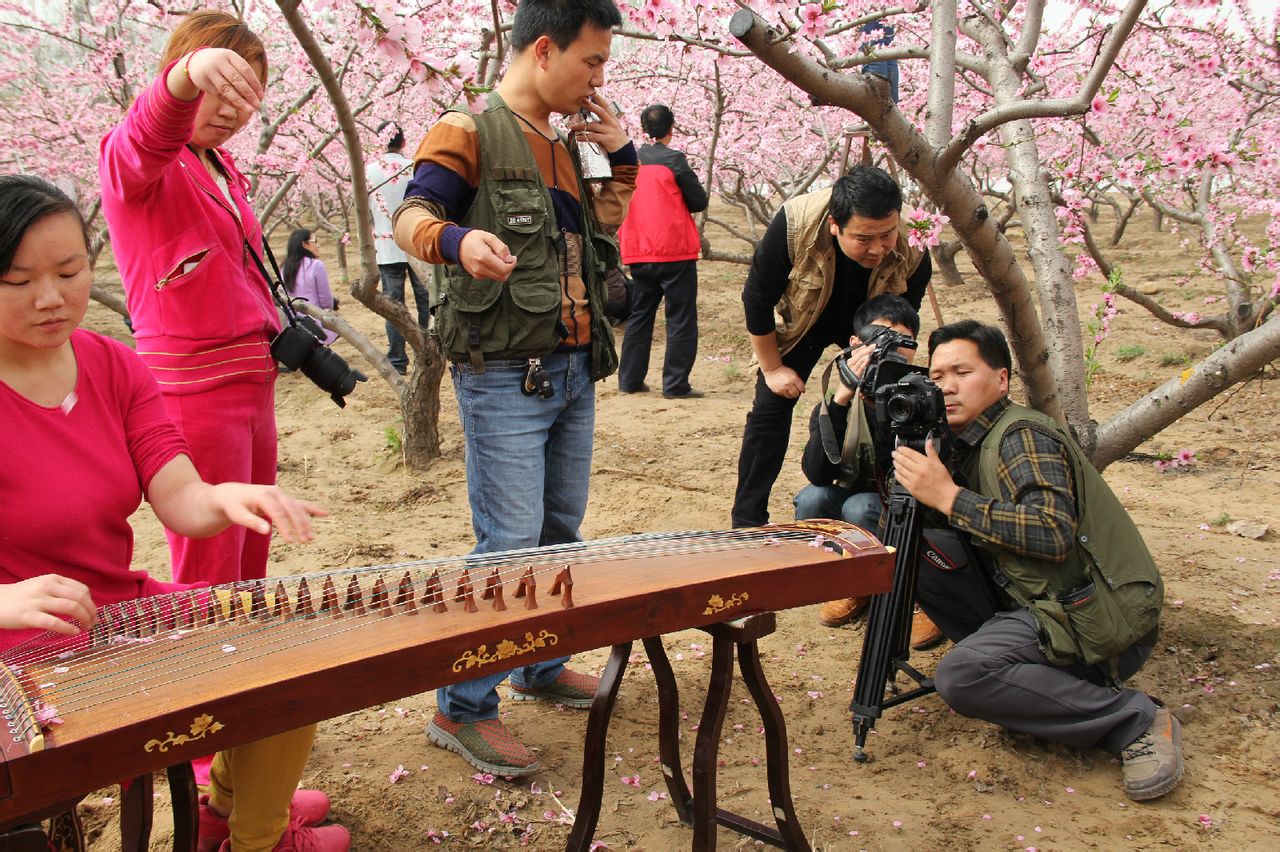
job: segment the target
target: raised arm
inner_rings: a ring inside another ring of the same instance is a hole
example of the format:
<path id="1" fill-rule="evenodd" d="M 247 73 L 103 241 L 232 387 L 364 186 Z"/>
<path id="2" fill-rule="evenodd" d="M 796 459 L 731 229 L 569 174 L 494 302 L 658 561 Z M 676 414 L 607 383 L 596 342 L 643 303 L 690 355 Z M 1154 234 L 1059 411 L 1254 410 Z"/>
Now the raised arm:
<path id="1" fill-rule="evenodd" d="M 104 137 L 100 148 L 99 169 L 102 191 L 126 201 L 136 201 L 146 197 L 158 183 L 165 167 L 174 161 L 190 140 L 203 93 L 219 93 L 239 109 L 256 110 L 261 101 L 262 87 L 253 69 L 234 51 L 215 48 L 203 48 L 180 57 L 168 66 L 135 101 L 121 123 Z"/>

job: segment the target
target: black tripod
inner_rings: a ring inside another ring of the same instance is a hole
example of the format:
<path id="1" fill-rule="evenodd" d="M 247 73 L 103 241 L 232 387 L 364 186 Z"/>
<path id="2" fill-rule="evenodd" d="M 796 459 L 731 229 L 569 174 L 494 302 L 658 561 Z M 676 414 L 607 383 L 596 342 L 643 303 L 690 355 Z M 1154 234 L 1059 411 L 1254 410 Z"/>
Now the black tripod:
<path id="1" fill-rule="evenodd" d="M 888 522 L 884 545 L 896 549 L 893 585 L 891 591 L 873 597 L 870 604 L 862 654 L 858 670 L 854 697 L 851 703 L 855 741 L 854 760 L 861 763 L 870 760 L 864 750 L 866 738 L 884 709 L 935 692 L 933 681 L 908 664 L 910 635 L 923 524 L 923 511 L 916 500 L 900 485 L 895 483 L 888 502 Z M 898 672 L 905 672 L 918 686 L 905 693 L 900 693 L 894 681 Z M 886 690 L 894 695 L 885 699 Z"/>

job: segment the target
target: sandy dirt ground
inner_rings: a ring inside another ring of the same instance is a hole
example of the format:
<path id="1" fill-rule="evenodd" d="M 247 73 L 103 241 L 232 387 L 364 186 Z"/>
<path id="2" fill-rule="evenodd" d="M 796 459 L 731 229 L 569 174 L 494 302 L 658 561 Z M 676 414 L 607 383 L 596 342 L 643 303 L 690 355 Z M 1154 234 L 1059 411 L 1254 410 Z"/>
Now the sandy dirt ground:
<path id="1" fill-rule="evenodd" d="M 848 707 L 864 628 L 825 629 L 812 607 L 779 613 L 777 632 L 761 642 L 765 671 L 787 717 L 794 801 L 804 829 L 816 849 L 959 849 L 1280 848 L 1280 475 L 1276 370 L 1190 414 L 1105 471 L 1107 479 L 1140 525 L 1168 584 L 1160 647 L 1133 684 L 1160 697 L 1184 723 L 1186 779 L 1174 793 L 1152 804 L 1127 802 L 1116 757 L 1039 742 L 954 714 L 934 695 L 888 711 L 871 737 L 872 763 L 854 765 Z M 303 782 L 331 793 L 334 818 L 349 828 L 359 850 L 498 847 L 563 848 L 578 798 L 586 713 L 504 700 L 503 716 L 542 757 L 544 770 L 520 782 L 481 783 L 462 759 L 431 745 L 423 734 L 435 702 L 428 692 L 323 722 Z M 424 471 L 406 471 L 396 451 L 400 411 L 390 387 L 376 379 L 360 387 L 342 411 L 296 373 L 279 384 L 280 482 L 332 510 L 310 546 L 275 545 L 270 572 L 284 574 L 466 553 L 473 543 L 458 422 L 449 379 L 443 390 L 443 458 Z M 697 401 L 665 401 L 660 394 L 620 395 L 613 379 L 597 386 L 596 446 L 585 537 L 728 526 L 741 431 L 754 377 L 738 299 L 745 267 L 707 263 L 700 268 L 701 345 L 692 383 L 708 395 Z M 658 764 L 654 678 L 638 656 L 626 674 L 609 731 L 604 807 L 596 838 L 609 849 L 688 849 L 692 837 L 666 798 Z M 1217 346 L 1214 334 L 1165 328 L 1136 306 L 1124 303 L 1102 350 L 1091 406 L 1100 421 Z M 1153 285 L 1170 308 L 1206 311 L 1214 290 L 1177 238 L 1136 225 L 1116 254 L 1130 284 Z M 720 805 L 768 821 L 763 737 L 745 689 L 736 684 L 730 704 L 719 768 Z M 682 723 L 686 771 L 710 664 L 707 635 L 694 629 L 665 637 L 688 716 Z M 793 423 L 788 459 L 770 503 L 773 519 L 790 520 L 809 412 L 819 396 L 814 379 Z M 997 319 L 996 307 L 975 275 L 962 263 L 966 284 L 936 289 L 944 318 Z M 98 849 L 118 848 L 117 789 L 92 792 L 81 805 Z M 145 506 L 136 514 L 137 565 L 165 577 L 168 555 L 155 517 Z M 341 314 L 381 344 L 383 321 L 346 296 Z M 94 304 L 87 325 L 128 340 L 119 317 Z M 1184 449 L 1195 450 L 1196 462 L 1185 470 L 1160 473 L 1152 461 Z M 157 793 L 154 849 L 169 843 L 167 794 Z M 1230 520 L 1254 521 L 1271 527 L 1260 541 L 1226 531 Z M 598 672 L 607 657 L 603 650 L 578 655 L 575 667 Z M 1099 294 L 1097 279 L 1080 285 L 1082 320 Z M 719 848 L 743 848 L 756 843 L 722 828 Z M 912 659 L 927 673 L 947 649 L 946 645 Z M 660 386 L 662 321 L 648 384 Z M 1186 272 L 1199 282 L 1179 290 L 1174 281 Z M 356 351 L 341 341 L 336 349 L 356 364 Z M 926 301 L 924 332 L 937 325 Z"/>

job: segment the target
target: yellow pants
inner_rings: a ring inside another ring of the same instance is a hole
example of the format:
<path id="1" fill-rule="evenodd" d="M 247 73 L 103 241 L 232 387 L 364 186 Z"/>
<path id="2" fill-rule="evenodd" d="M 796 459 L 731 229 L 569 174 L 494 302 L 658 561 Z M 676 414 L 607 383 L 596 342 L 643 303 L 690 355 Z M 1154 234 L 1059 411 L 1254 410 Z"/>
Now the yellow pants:
<path id="1" fill-rule="evenodd" d="M 316 725 L 310 725 L 216 753 L 210 769 L 209 803 L 219 812 L 230 813 L 229 824 L 232 849 L 236 852 L 269 852 L 276 846 L 289 823 L 290 803 L 312 748 Z"/>

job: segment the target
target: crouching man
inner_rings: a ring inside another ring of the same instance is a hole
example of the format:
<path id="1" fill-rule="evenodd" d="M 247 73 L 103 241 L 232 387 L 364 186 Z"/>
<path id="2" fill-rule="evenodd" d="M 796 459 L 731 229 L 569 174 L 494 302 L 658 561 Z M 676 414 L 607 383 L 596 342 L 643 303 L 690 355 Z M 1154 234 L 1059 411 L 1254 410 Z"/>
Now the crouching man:
<path id="1" fill-rule="evenodd" d="M 944 514 L 964 541 L 966 554 L 947 570 L 922 568 L 917 596 L 926 612 L 957 646 L 945 655 L 934 674 L 938 694 L 958 713 L 1075 747 L 1099 747 L 1122 756 L 1124 792 L 1139 802 L 1173 791 L 1183 774 L 1179 721 L 1145 693 L 1120 685 L 1142 667 L 1156 642 L 1163 590 L 1159 572 L 1132 519 L 1077 445 L 1052 419 L 1007 398 L 1012 357 L 1001 330 L 969 320 L 940 327 L 929 336 L 930 376 L 942 391 L 954 443 L 949 470 L 930 444 L 925 455 L 904 447 L 893 451 L 896 478 L 919 502 Z"/>

